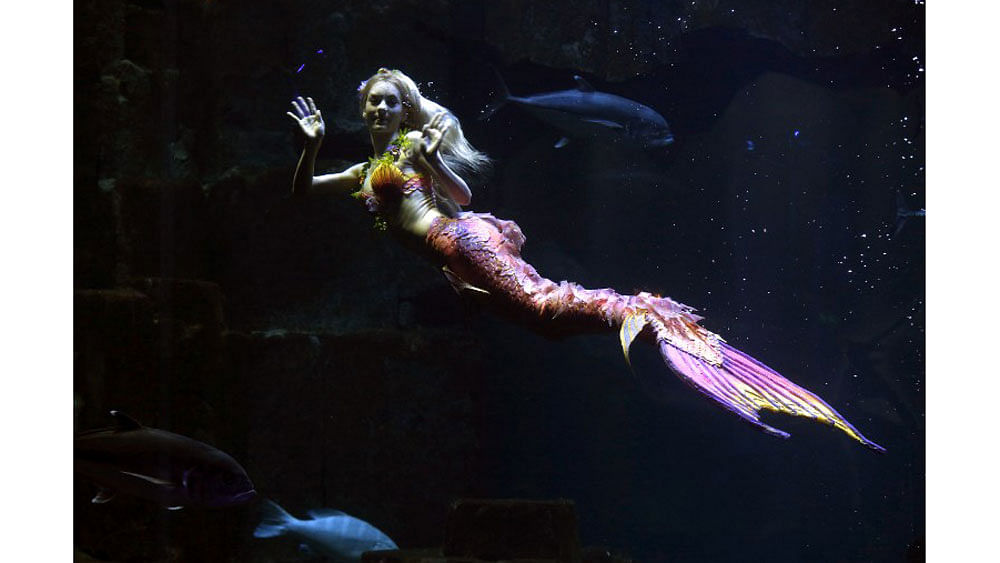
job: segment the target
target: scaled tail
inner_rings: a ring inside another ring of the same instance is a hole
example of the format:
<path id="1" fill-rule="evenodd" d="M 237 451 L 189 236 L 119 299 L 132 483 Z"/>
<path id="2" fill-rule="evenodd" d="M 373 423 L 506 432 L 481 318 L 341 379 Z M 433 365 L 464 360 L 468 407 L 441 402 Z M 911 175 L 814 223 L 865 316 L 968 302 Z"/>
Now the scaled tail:
<path id="1" fill-rule="evenodd" d="M 811 418 L 838 428 L 868 447 L 882 452 L 881 447 L 866 439 L 838 413 L 815 395 L 787 380 L 771 369 L 729 345 L 721 338 L 698 324 L 701 319 L 691 308 L 669 298 L 644 292 L 624 296 L 611 289 L 588 289 L 568 281 L 557 283 L 542 276 L 519 255 L 525 238 L 517 224 L 485 214 L 467 213 L 455 217 L 435 219 L 427 235 L 427 243 L 446 267 L 446 273 L 454 286 L 490 298 L 497 307 L 510 311 L 516 318 L 560 336 L 605 330 L 620 326 L 619 338 L 627 362 L 630 347 L 636 339 L 647 340 L 657 345 L 667 365 L 689 384 L 727 409 L 766 432 L 783 437 L 789 434 L 762 423 L 758 414 L 763 409 Z"/>
<path id="2" fill-rule="evenodd" d="M 488 119 L 505 104 L 509 101 L 511 95 L 499 71 L 493 66 L 494 73 L 497 75 L 497 80 L 500 91 L 499 96 L 488 105 L 481 113 L 479 119 L 484 121 Z"/>
<path id="3" fill-rule="evenodd" d="M 262 518 L 261 522 L 255 530 L 253 535 L 257 538 L 268 538 L 280 536 L 284 534 L 289 523 L 296 519 L 274 502 L 268 499 L 264 499 L 261 508 L 262 514 Z"/>
<path id="4" fill-rule="evenodd" d="M 793 383 L 762 363 L 723 342 L 718 342 L 722 358 L 717 364 L 681 350 L 672 345 L 665 339 L 658 336 L 657 343 L 666 364 L 687 383 L 722 406 L 766 433 L 784 438 L 790 437 L 788 433 L 761 422 L 759 416 L 761 409 L 808 418 L 836 427 L 864 445 L 876 451 L 885 452 L 884 448 L 866 438 L 835 410 L 813 393 Z"/>

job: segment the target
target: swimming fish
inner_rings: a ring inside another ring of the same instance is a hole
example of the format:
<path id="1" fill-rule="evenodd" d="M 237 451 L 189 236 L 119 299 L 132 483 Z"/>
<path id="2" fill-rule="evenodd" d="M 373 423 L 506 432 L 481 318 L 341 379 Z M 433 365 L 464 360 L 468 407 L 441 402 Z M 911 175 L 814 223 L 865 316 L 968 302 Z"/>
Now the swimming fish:
<path id="1" fill-rule="evenodd" d="M 295 518 L 273 501 L 265 499 L 262 505 L 262 522 L 253 533 L 256 538 L 268 538 L 288 535 L 301 542 L 303 550 L 330 557 L 339 562 L 355 562 L 360 561 L 362 554 L 367 551 L 398 549 L 396 545 L 387 535 L 368 523 L 340 511 L 329 509 L 309 510 L 310 520 L 302 520 Z"/>
<path id="2" fill-rule="evenodd" d="M 101 488 L 91 502 L 99 504 L 110 501 L 117 493 L 123 493 L 161 504 L 173 511 L 187 506 L 226 507 L 248 502 L 257 495 L 244 469 L 229 455 L 205 443 L 177 434 L 144 426 L 120 411 L 111 411 L 116 427 L 82 432 L 76 436 L 74 443 L 74 470 Z"/>
<path id="3" fill-rule="evenodd" d="M 576 88 L 521 97 L 511 95 L 498 72 L 501 95 L 484 110 L 480 119 L 487 119 L 508 102 L 521 106 L 540 119 L 560 129 L 569 137 L 593 137 L 617 140 L 622 139 L 646 147 L 661 147 L 674 143 L 674 137 L 665 119 L 654 110 L 638 102 L 612 94 L 596 91 L 583 77 L 575 76 Z M 570 141 L 564 136 L 554 145 L 560 149 Z"/>

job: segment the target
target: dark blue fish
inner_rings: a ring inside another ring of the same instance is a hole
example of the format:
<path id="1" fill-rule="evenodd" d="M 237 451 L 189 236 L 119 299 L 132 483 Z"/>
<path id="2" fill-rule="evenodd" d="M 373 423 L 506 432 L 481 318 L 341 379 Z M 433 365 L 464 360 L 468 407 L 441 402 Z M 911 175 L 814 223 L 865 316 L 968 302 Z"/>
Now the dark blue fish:
<path id="1" fill-rule="evenodd" d="M 109 501 L 117 493 L 124 493 L 160 504 L 171 509 L 178 509 L 185 506 L 224 507 L 246 503 L 257 495 L 244 469 L 229 455 L 209 445 L 181 435 L 143 426 L 121 411 L 110 411 L 116 422 L 116 427 L 88 431 L 78 434 L 74 443 L 74 468 L 76 472 L 97 484 L 101 489 L 91 502 L 102 503 Z"/>
<path id="2" fill-rule="evenodd" d="M 574 76 L 577 85 L 576 89 L 537 94 L 523 97 L 511 95 L 502 79 L 498 74 L 501 91 L 501 96 L 484 110 L 481 119 L 487 119 L 506 103 L 519 105 L 540 119 L 560 129 L 569 137 L 587 137 L 611 140 L 623 139 L 644 147 L 661 147 L 673 143 L 674 138 L 665 119 L 654 110 L 638 102 L 615 95 L 597 91 L 580 76 Z M 568 137 L 562 137 L 554 147 L 560 148 L 568 143 Z"/>

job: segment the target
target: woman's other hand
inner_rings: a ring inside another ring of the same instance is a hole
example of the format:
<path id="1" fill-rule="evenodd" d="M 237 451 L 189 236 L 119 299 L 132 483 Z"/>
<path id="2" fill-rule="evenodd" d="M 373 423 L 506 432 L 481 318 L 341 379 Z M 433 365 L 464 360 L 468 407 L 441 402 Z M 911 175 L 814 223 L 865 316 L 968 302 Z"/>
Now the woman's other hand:
<path id="1" fill-rule="evenodd" d="M 312 98 L 304 98 L 300 96 L 292 100 L 294 112 L 286 112 L 298 125 L 305 136 L 308 143 L 317 143 L 322 140 L 325 133 L 325 125 L 321 113 L 317 108 Z"/>

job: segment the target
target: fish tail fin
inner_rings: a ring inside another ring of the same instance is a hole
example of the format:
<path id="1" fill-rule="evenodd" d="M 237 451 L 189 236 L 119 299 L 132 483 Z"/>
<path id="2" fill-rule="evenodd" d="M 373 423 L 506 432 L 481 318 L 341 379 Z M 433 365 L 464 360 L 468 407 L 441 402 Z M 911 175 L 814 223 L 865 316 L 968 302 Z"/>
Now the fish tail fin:
<path id="1" fill-rule="evenodd" d="M 479 120 L 487 120 L 506 103 L 512 97 L 499 71 L 496 67 L 492 67 L 497 79 L 499 90 L 499 95 L 491 102 L 487 106 L 481 113 Z"/>
<path id="2" fill-rule="evenodd" d="M 894 238 L 899 236 L 905 225 L 908 218 L 904 215 L 898 215 L 896 221 L 896 227 L 893 236 Z"/>
<path id="3" fill-rule="evenodd" d="M 284 534 L 289 523 L 296 519 L 276 503 L 268 499 L 264 499 L 261 510 L 262 512 L 262 518 L 261 522 L 254 531 L 254 537 L 259 538 L 268 538 L 280 536 Z"/>
<path id="4" fill-rule="evenodd" d="M 900 190 L 896 189 L 896 228 L 892 237 L 897 237 L 904 227 L 907 217 L 906 210 L 905 199 Z"/>
<path id="5" fill-rule="evenodd" d="M 872 450 L 884 452 L 884 448 L 866 438 L 835 410 L 813 393 L 793 383 L 759 361 L 721 341 L 717 345 L 722 358 L 717 362 L 680 349 L 658 334 L 656 338 L 661 355 L 668 367 L 693 388 L 765 433 L 784 438 L 790 437 L 788 433 L 763 423 L 759 417 L 761 409 L 808 418 L 835 427 Z"/>

